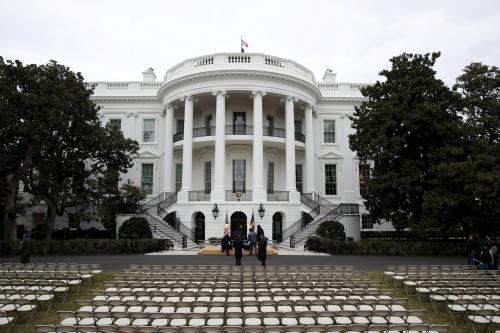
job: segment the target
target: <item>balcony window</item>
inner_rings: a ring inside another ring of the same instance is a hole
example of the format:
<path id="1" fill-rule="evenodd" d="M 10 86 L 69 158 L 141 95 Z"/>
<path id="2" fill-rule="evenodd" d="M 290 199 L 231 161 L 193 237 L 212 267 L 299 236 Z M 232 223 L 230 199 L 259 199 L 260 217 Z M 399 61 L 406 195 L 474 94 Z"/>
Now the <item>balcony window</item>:
<path id="1" fill-rule="evenodd" d="M 148 143 L 155 142 L 155 120 L 153 119 L 144 119 L 143 124 L 143 142 Z"/>
<path id="2" fill-rule="evenodd" d="M 269 115 L 267 117 L 267 133 L 264 134 L 268 136 L 273 136 L 274 128 L 274 117 Z"/>
<path id="3" fill-rule="evenodd" d="M 324 143 L 335 143 L 335 120 L 324 120 L 323 124 L 324 126 Z"/>
<path id="4" fill-rule="evenodd" d="M 246 133 L 246 116 L 245 112 L 234 112 L 233 115 L 233 134 L 236 135 L 245 135 Z"/>
<path id="5" fill-rule="evenodd" d="M 205 136 L 209 136 L 214 135 L 211 133 L 212 119 L 212 115 L 209 115 L 205 117 Z"/>
<path id="6" fill-rule="evenodd" d="M 176 126 L 176 133 L 182 133 L 184 130 L 184 119 L 177 119 Z"/>
<path id="7" fill-rule="evenodd" d="M 153 164 L 149 163 L 144 163 L 142 164 L 141 179 L 141 191 L 146 194 L 148 194 L 148 195 L 153 193 Z"/>
<path id="8" fill-rule="evenodd" d="M 325 194 L 328 195 L 336 195 L 337 193 L 336 178 L 336 164 L 326 164 L 325 167 Z"/>

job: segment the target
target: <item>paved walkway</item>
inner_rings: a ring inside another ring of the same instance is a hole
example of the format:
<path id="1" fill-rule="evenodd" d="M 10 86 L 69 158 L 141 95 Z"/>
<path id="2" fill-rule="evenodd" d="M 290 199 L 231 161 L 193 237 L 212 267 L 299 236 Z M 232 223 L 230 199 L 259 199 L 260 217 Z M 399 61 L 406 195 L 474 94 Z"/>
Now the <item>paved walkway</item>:
<path id="1" fill-rule="evenodd" d="M 280 255 L 278 256 L 268 257 L 267 265 L 291 265 L 312 264 L 355 265 L 355 270 L 371 272 L 383 271 L 386 265 L 393 264 L 400 265 L 413 264 L 466 264 L 466 258 L 458 257 L 435 257 L 413 256 L 383 256 L 353 255 L 322 255 L 312 256 L 306 255 Z M 234 264 L 234 257 L 220 256 L 212 256 L 178 255 L 173 253 L 168 255 L 94 255 L 69 256 L 57 255 L 33 256 L 31 262 L 61 262 L 84 263 L 93 263 L 100 264 L 105 271 L 112 272 L 116 272 L 128 267 L 131 264 L 142 264 L 146 265 L 159 264 L 171 265 L 182 264 Z M 242 265 L 260 265 L 255 256 L 251 257 L 245 256 L 242 260 Z M 0 257 L 0 262 L 19 262 L 19 257 Z"/>

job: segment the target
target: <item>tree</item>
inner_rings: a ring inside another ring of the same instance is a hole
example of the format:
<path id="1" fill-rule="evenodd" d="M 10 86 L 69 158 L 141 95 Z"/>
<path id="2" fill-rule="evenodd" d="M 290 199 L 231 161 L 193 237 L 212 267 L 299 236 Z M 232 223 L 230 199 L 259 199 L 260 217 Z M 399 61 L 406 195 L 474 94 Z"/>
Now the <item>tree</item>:
<path id="1" fill-rule="evenodd" d="M 119 234 L 120 238 L 131 238 L 148 239 L 152 239 L 152 232 L 150 227 L 146 219 L 141 217 L 133 217 L 123 222 L 119 229 Z"/>
<path id="2" fill-rule="evenodd" d="M 8 153 L 2 151 L 2 175 L 10 169 L 19 170 L 12 178 L 3 177 L 11 188 L 17 189 L 21 180 L 24 191 L 44 201 L 47 205 L 47 214 L 45 226 L 46 237 L 50 239 L 56 216 L 62 216 L 71 206 L 84 211 L 96 202 L 98 193 L 88 183 L 102 177 L 107 170 L 117 170 L 124 173 L 130 167 L 138 149 L 137 142 L 124 138 L 120 132 L 102 126 L 98 116 L 98 108 L 90 99 L 93 90 L 85 84 L 82 76 L 53 61 L 41 66 L 31 65 L 25 67 L 19 62 L 6 64 L 1 61 L 5 72 L 17 70 L 19 79 L 12 80 L 7 74 L 1 80 L 7 82 L 2 89 L 6 90 L 8 98 L 2 101 L 9 111 L 9 118 L 17 126 L 11 126 L 6 122 L 2 122 L 2 137 L 10 137 Z M 2 209 L 12 211 L 12 203 Z M 9 157 L 13 158 L 15 162 L 10 166 Z M 10 146 L 18 146 L 17 151 Z"/>
<path id="3" fill-rule="evenodd" d="M 443 227 L 442 223 L 424 211 L 426 201 L 434 197 L 429 190 L 441 187 L 444 180 L 441 176 L 444 165 L 465 159 L 463 126 L 457 113 L 459 96 L 446 87 L 443 82 L 435 77 L 434 64 L 440 53 L 417 55 L 404 53 L 391 59 L 392 69 L 379 72 L 386 80 L 382 82 L 378 81 L 373 85 L 362 89 L 362 94 L 369 99 L 355 109 L 354 115 L 350 117 L 355 133 L 349 136 L 351 149 L 356 152 L 361 161 L 374 161 L 372 176 L 367 182 L 368 192 L 364 198 L 368 209 L 375 219 L 384 219 L 391 222 L 398 231 L 411 226 L 417 231 L 430 227 Z M 444 197 L 445 204 L 455 207 L 457 203 L 451 198 Z M 450 221 L 444 229 L 455 228 L 455 221 Z"/>
<path id="4" fill-rule="evenodd" d="M 346 238 L 345 229 L 342 223 L 335 221 L 326 221 L 322 223 L 321 223 L 318 228 L 316 232 L 317 235 L 321 237 L 338 240 L 344 241 Z"/>

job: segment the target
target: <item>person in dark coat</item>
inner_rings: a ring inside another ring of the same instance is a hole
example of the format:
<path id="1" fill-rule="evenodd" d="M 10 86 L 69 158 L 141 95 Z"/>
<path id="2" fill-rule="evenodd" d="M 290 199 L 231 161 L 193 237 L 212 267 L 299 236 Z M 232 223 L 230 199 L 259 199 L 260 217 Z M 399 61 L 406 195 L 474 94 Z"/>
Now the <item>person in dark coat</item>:
<path id="1" fill-rule="evenodd" d="M 23 239 L 20 244 L 20 255 L 21 255 L 20 259 L 21 263 L 25 264 L 30 262 L 30 257 L 32 249 L 32 244 L 29 233 L 26 233 L 23 235 Z"/>
<path id="2" fill-rule="evenodd" d="M 258 257 L 257 255 L 258 260 L 262 262 L 262 266 L 266 266 L 265 262 L 267 257 L 267 239 L 263 233 L 262 232 L 258 245 Z"/>
<path id="3" fill-rule="evenodd" d="M 261 235 L 264 235 L 264 232 L 261 226 L 259 225 L 257 225 L 257 233 L 256 231 L 257 236 L 257 240 L 260 241 L 261 237 Z"/>
<path id="4" fill-rule="evenodd" d="M 237 236 L 235 240 L 233 242 L 234 251 L 234 255 L 236 260 L 236 266 L 241 266 L 241 261 L 243 254 L 243 242 L 241 237 L 239 236 Z"/>
<path id="5" fill-rule="evenodd" d="M 230 236 L 227 234 L 225 234 L 221 241 L 221 250 L 222 252 L 226 251 L 227 256 L 229 256 L 230 245 L 231 241 Z"/>

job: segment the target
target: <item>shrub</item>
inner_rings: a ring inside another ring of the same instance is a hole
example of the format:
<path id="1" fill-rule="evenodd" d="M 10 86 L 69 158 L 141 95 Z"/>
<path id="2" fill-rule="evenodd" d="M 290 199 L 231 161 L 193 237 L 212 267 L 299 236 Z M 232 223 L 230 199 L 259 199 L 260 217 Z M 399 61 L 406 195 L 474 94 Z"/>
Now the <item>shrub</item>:
<path id="1" fill-rule="evenodd" d="M 160 239 L 139 239 L 135 240 L 123 239 L 118 240 L 106 239 L 76 239 L 70 240 L 32 241 L 32 254 L 110 254 L 133 253 L 142 253 L 159 251 L 163 249 L 164 244 L 164 240 Z M 15 242 L 0 241 L 0 255 L 17 255 L 19 245 Z"/>
<path id="2" fill-rule="evenodd" d="M 466 256 L 466 250 L 463 241 L 453 241 L 431 240 L 418 241 L 414 240 L 381 240 L 375 239 L 367 240 L 363 240 L 355 242 L 346 242 L 320 237 L 311 237 L 306 242 L 306 248 L 311 251 L 328 253 L 333 254 L 361 254 L 366 255 L 370 254 L 375 255 L 422 255 L 445 256 Z"/>
<path id="3" fill-rule="evenodd" d="M 119 229 L 119 238 L 138 239 L 152 239 L 152 232 L 150 227 L 146 219 L 141 217 L 132 217 L 124 222 Z"/>
<path id="4" fill-rule="evenodd" d="M 326 221 L 322 223 L 321 223 L 318 228 L 316 232 L 318 236 L 330 239 L 338 240 L 342 241 L 345 240 L 346 236 L 345 232 L 344 227 L 340 222 L 334 221 Z"/>

